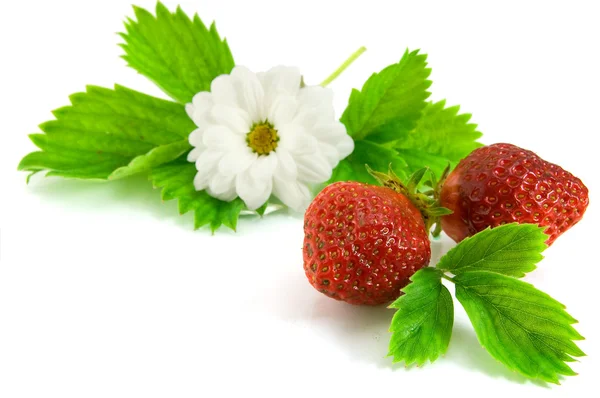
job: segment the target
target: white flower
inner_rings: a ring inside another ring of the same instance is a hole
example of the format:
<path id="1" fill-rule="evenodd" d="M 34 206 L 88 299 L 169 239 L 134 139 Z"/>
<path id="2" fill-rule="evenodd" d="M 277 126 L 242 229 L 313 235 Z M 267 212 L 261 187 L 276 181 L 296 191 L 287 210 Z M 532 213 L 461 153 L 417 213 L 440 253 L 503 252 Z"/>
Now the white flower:
<path id="1" fill-rule="evenodd" d="M 188 161 L 195 162 L 198 172 L 194 180 L 195 190 L 205 190 L 212 196 L 228 202 L 239 196 L 250 210 L 258 209 L 273 195 L 290 208 L 300 211 L 306 208 L 311 199 L 309 185 L 327 181 L 338 162 L 353 152 L 354 144 L 344 127 L 334 116 L 331 90 L 318 86 L 301 87 L 301 75 L 297 68 L 278 66 L 264 73 L 255 74 L 243 66 L 236 66 L 230 75 L 221 75 L 213 80 L 210 92 L 199 92 L 186 107 L 188 114 L 199 127 L 189 135 L 189 141 L 194 148 L 188 155 Z"/>

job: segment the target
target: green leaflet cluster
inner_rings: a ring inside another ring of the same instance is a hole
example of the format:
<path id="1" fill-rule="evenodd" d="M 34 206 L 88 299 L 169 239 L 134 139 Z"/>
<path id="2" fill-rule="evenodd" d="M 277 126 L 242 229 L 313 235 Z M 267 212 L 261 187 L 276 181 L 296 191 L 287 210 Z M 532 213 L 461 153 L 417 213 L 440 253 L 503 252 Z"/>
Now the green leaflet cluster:
<path id="1" fill-rule="evenodd" d="M 120 34 L 126 43 L 121 45 L 126 53 L 123 57 L 131 67 L 151 80 L 173 99 L 184 104 L 190 102 L 195 94 L 202 91 L 210 91 L 210 84 L 216 76 L 230 73 L 235 64 L 226 40 L 220 39 L 214 23 L 208 29 L 196 14 L 191 20 L 179 7 L 173 14 L 159 2 L 156 8 L 156 17 L 142 8 L 133 7 L 137 21 L 130 19 L 125 23 L 126 33 Z"/>
<path id="2" fill-rule="evenodd" d="M 42 150 L 28 154 L 22 160 L 18 169 L 34 172 L 46 169 L 51 171 L 47 174 L 65 177 L 91 179 L 104 179 L 117 178 L 148 170 L 156 166 L 174 160 L 191 149 L 186 137 L 195 126 L 181 105 L 168 101 L 151 97 L 121 86 L 110 89 L 90 86 L 85 93 L 71 95 L 71 106 L 54 110 L 55 120 L 41 124 L 40 129 L 46 134 L 31 134 L 30 139 Z"/>
<path id="3" fill-rule="evenodd" d="M 213 23 L 208 29 L 196 14 L 191 20 L 179 7 L 173 14 L 159 1 L 155 15 L 139 7 L 134 7 L 136 20 L 128 19 L 125 25 L 127 31 L 121 35 L 125 42 L 122 46 L 128 65 L 152 81 L 176 102 L 163 100 L 119 86 L 112 89 L 88 87 L 86 92 L 71 95 L 71 105 L 54 111 L 56 119 L 39 125 L 44 134 L 33 134 L 29 137 L 40 150 L 23 157 L 18 169 L 34 173 L 48 169 L 47 175 L 71 178 L 110 180 L 147 172 L 153 185 L 162 189 L 162 200 L 178 199 L 181 215 L 193 210 L 195 229 L 207 225 L 214 231 L 223 225 L 235 230 L 238 217 L 244 206 L 240 199 L 229 203 L 214 199 L 204 192 L 196 192 L 192 183 L 196 172 L 194 165 L 184 159 L 191 148 L 187 137 L 196 127 L 185 111 L 185 104 L 191 101 L 196 93 L 209 90 L 213 79 L 232 70 L 234 61 L 226 41 L 220 38 Z"/>
<path id="4" fill-rule="evenodd" d="M 427 66 L 427 56 L 416 51 L 406 51 L 401 60 L 372 75 L 360 90 L 353 89 L 347 107 L 340 120 L 355 141 L 355 151 L 335 169 L 331 181 L 353 180 L 370 183 L 375 181 L 363 167 L 366 163 L 376 170 L 386 170 L 391 163 L 394 172 L 403 178 L 424 167 L 429 167 L 438 177 L 449 164 L 454 165 L 473 150 L 482 145 L 476 141 L 482 134 L 476 130 L 477 125 L 469 123 L 471 114 L 459 114 L 459 106 L 445 108 L 445 101 L 434 103 L 427 101 L 431 82 L 428 78 L 431 71 Z"/>
<path id="5" fill-rule="evenodd" d="M 145 9 L 134 7 L 135 19 L 127 19 L 123 39 L 124 58 L 131 67 L 161 88 L 173 101 L 159 99 L 117 85 L 112 89 L 89 86 L 85 92 L 71 95 L 71 105 L 54 111 L 56 119 L 39 125 L 42 133 L 31 134 L 30 138 L 39 149 L 24 157 L 18 168 L 31 174 L 46 170 L 48 175 L 69 178 L 110 180 L 142 173 L 148 174 L 154 186 L 163 189 L 163 200 L 178 199 L 181 214 L 193 210 L 196 229 L 208 224 L 213 231 L 224 225 L 234 229 L 243 204 L 240 200 L 225 203 L 193 189 L 194 166 L 186 164 L 185 157 L 191 148 L 187 137 L 196 128 L 185 112 L 185 106 L 198 92 L 210 90 L 212 80 L 219 75 L 230 73 L 235 64 L 227 42 L 219 36 L 214 24 L 207 28 L 197 15 L 190 19 L 179 7 L 173 13 L 159 2 L 154 15 Z M 365 168 L 366 163 L 376 170 L 386 170 L 391 163 L 398 176 L 405 177 L 426 165 L 439 174 L 449 163 L 454 164 L 479 145 L 476 141 L 481 135 L 469 121 L 470 115 L 459 115 L 457 107 L 446 108 L 444 102 L 428 103 L 430 80 L 425 55 L 407 51 L 400 61 L 371 76 L 360 91 L 354 89 L 341 119 L 355 142 L 355 151 L 333 171 L 332 181 L 343 180 L 375 182 Z"/>
<path id="6" fill-rule="evenodd" d="M 415 364 L 422 365 L 428 360 L 432 362 L 447 350 L 450 340 L 453 323 L 453 308 L 450 294 L 441 281 L 443 277 L 456 285 L 456 297 L 465 309 L 472 323 L 480 343 L 493 357 L 511 369 L 528 377 L 559 384 L 559 375 L 572 375 L 576 374 L 566 363 L 585 355 L 573 341 L 584 339 L 571 325 L 578 322 L 565 311 L 565 306 L 527 283 L 516 279 L 535 269 L 535 264 L 541 260 L 547 237 L 541 228 L 532 224 L 508 224 L 492 229 L 487 229 L 463 241 L 445 255 L 434 268 L 425 268 L 414 274 L 409 285 L 403 289 L 404 294 L 389 307 L 398 309 L 392 320 L 389 353 L 395 362 L 404 361 L 408 365 Z"/>

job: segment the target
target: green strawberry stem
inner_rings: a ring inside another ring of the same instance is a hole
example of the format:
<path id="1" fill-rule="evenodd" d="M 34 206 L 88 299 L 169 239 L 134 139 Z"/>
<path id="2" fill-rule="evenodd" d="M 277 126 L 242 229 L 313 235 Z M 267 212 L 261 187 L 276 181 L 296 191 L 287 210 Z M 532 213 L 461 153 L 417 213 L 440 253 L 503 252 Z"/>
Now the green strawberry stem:
<path id="1" fill-rule="evenodd" d="M 325 87 L 332 82 L 339 76 L 357 59 L 366 51 L 366 47 L 362 46 L 349 57 L 349 58 L 345 60 L 343 64 L 337 69 L 328 77 L 324 81 L 320 83 L 320 86 Z"/>
<path id="2" fill-rule="evenodd" d="M 436 222 L 436 226 L 432 233 L 432 235 L 434 238 L 438 238 L 442 231 L 442 225 L 440 221 Z"/>
<path id="3" fill-rule="evenodd" d="M 441 232 L 441 226 L 440 217 L 452 213 L 449 209 L 440 206 L 439 201 L 439 193 L 441 190 L 441 186 L 447 175 L 449 167 L 447 167 L 439 183 L 435 182 L 435 176 L 432 177 L 434 181 L 430 184 L 435 186 L 433 193 L 433 199 L 431 192 L 422 193 L 418 191 L 424 176 L 433 174 L 429 168 L 424 168 L 417 171 L 411 176 L 406 184 L 402 182 L 398 176 L 393 172 L 391 163 L 387 174 L 372 170 L 368 165 L 366 165 L 367 171 L 384 186 L 389 188 L 407 197 L 411 202 L 421 213 L 427 231 L 431 231 L 432 227 L 435 223 L 436 227 L 432 234 L 436 238 Z"/>
<path id="4" fill-rule="evenodd" d="M 435 182 L 432 187 L 433 189 L 425 193 L 429 195 L 434 197 L 435 203 L 439 206 L 441 206 L 441 191 L 446 180 L 449 174 L 451 169 L 450 164 L 448 164 L 442 173 L 441 177 L 440 177 L 439 181 Z M 432 233 L 433 238 L 438 238 L 442 231 L 442 227 L 441 220 L 438 219 L 436 222 L 436 227 Z"/>

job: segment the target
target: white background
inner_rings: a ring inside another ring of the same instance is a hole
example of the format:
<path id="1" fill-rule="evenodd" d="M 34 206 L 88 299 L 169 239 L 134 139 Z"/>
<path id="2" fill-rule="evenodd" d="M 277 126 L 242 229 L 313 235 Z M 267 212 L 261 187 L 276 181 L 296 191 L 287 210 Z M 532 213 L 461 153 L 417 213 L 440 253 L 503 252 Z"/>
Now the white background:
<path id="1" fill-rule="evenodd" d="M 301 216 L 286 214 L 240 220 L 238 234 L 224 230 L 213 236 L 206 230 L 193 231 L 191 215 L 178 216 L 175 203 L 163 203 L 143 177 L 108 184 L 37 178 L 27 187 L 24 174 L 16 171 L 19 159 L 33 148 L 26 135 L 38 131 L 37 124 L 52 118 L 50 111 L 68 103 L 68 94 L 84 90 L 86 84 L 109 86 L 116 82 L 161 97 L 162 93 L 124 64 L 117 45 L 124 17 L 133 15 L 128 1 L 5 1 L 0 12 L 0 116 L 0 397 L 215 397 L 229 394 L 271 396 L 428 396 L 461 392 L 461 396 L 597 396 L 600 365 L 598 306 L 597 196 L 600 71 L 598 13 L 593 2 L 458 2 L 392 1 L 330 2 L 322 0 L 284 1 L 179 1 L 188 13 L 198 12 L 206 22 L 217 20 L 220 32 L 227 37 L 236 61 L 258 71 L 277 64 L 300 65 L 308 84 L 319 82 L 361 44 L 369 51 L 331 86 L 336 92 L 336 108 L 341 115 L 352 87 L 360 87 L 370 74 L 398 60 L 407 47 L 429 53 L 434 101 L 447 97 L 449 105 L 460 104 L 480 126 L 485 143 L 510 142 L 532 150 L 579 176 L 590 187 L 592 204 L 582 222 L 558 240 L 528 280 L 561 301 L 580 322 L 577 328 L 588 339 L 579 344 L 588 355 L 572 366 L 581 375 L 566 379 L 559 387 L 530 382 L 506 370 L 481 348 L 461 307 L 457 306 L 454 332 L 448 353 L 434 364 L 408 370 L 385 357 L 392 309 L 355 307 L 329 299 L 312 289 L 303 275 L 301 249 L 303 236 Z M 432 244 L 436 259 L 453 245 L 447 238 Z M 137 5 L 153 8 L 154 1 L 138 0 Z M 178 1 L 165 1 L 172 10 Z"/>

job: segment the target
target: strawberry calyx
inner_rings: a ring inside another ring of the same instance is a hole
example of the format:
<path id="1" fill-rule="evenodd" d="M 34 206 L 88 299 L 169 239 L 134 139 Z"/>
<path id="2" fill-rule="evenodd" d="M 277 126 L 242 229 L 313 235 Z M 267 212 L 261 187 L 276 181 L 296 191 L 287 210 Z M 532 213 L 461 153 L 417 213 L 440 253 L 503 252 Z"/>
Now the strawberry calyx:
<path id="1" fill-rule="evenodd" d="M 438 206 L 447 210 L 447 212 L 443 215 L 452 214 L 453 211 L 442 206 L 441 205 L 441 193 L 442 189 L 451 170 L 450 164 L 448 164 L 442 173 L 441 177 L 437 181 L 435 173 L 432 172 L 430 173 L 432 178 L 428 185 L 432 188 L 430 192 L 435 202 Z M 435 223 L 436 227 L 432 233 L 433 236 L 437 238 L 441 234 L 442 230 L 442 225 L 440 221 L 440 217 L 439 215 Z"/>
<path id="2" fill-rule="evenodd" d="M 449 167 L 447 167 L 439 181 L 437 179 L 434 173 L 428 168 L 423 168 L 413 173 L 409 178 L 406 184 L 396 175 L 390 165 L 387 174 L 373 170 L 366 164 L 367 171 L 382 185 L 393 190 L 398 193 L 406 196 L 415 207 L 420 211 L 427 231 L 430 231 L 434 224 L 436 227 L 432 233 L 435 238 L 441 233 L 441 227 L 440 218 L 445 215 L 452 214 L 452 211 L 440 205 L 439 199 L 443 183 L 449 172 Z"/>

